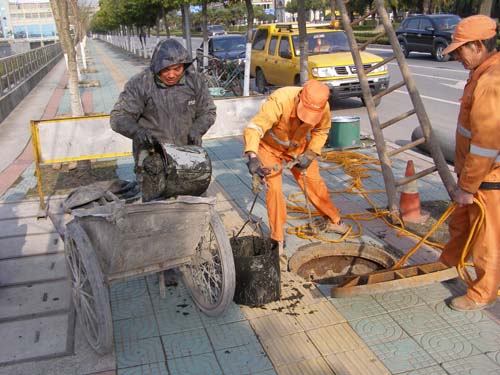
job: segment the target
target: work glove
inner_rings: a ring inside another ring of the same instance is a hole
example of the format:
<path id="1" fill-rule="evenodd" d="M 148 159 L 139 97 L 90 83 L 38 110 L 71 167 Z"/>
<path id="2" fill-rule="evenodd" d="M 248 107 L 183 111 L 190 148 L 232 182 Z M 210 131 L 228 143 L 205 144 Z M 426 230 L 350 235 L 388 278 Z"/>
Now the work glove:
<path id="1" fill-rule="evenodd" d="M 187 142 L 188 145 L 192 145 L 199 146 L 201 147 L 202 143 L 202 138 L 197 132 L 192 129 L 189 132 Z"/>
<path id="2" fill-rule="evenodd" d="M 301 170 L 304 170 L 308 168 L 312 162 L 316 157 L 315 153 L 309 150 L 307 150 L 307 151 L 299 156 L 298 157 L 296 161 L 295 167 Z"/>
<path id="3" fill-rule="evenodd" d="M 260 160 L 256 155 L 255 157 L 251 158 L 250 157 L 248 163 L 247 161 L 247 166 L 249 171 L 252 176 L 256 174 L 260 177 L 263 178 L 267 176 L 271 171 L 267 169 L 262 168 L 262 164 Z"/>
<path id="4" fill-rule="evenodd" d="M 151 148 L 154 146 L 154 138 L 150 130 L 145 128 L 139 127 L 134 136 L 134 141 L 146 147 Z"/>

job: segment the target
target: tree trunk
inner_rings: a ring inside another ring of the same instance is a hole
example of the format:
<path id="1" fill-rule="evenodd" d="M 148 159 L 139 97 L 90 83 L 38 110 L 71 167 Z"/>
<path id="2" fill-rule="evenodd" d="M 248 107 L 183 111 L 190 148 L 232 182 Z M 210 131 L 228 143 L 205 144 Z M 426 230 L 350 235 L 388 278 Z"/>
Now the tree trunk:
<path id="1" fill-rule="evenodd" d="M 298 12 L 298 17 L 299 39 L 300 61 L 300 82 L 302 86 L 308 79 L 308 66 L 307 43 L 305 6 L 305 0 L 297 0 Z"/>
<path id="2" fill-rule="evenodd" d="M 250 78 L 251 53 L 251 48 L 252 34 L 254 15 L 253 5 L 251 0 L 245 0 L 245 3 L 247 11 L 247 22 L 246 43 L 245 60 L 244 73 L 243 92 L 243 96 L 249 96 Z"/>
<path id="3" fill-rule="evenodd" d="M 168 23 L 168 19 L 166 11 L 163 18 L 166 33 L 166 37 L 169 38 L 170 38 L 171 34 L 170 36 L 170 29 Z"/>
<path id="4" fill-rule="evenodd" d="M 491 17 L 491 13 L 493 8 L 494 2 L 493 0 L 482 0 L 479 12 L 479 14 L 485 15 Z"/>
<path id="5" fill-rule="evenodd" d="M 67 57 L 67 65 L 69 78 L 68 81 L 70 100 L 71 113 L 73 117 L 83 116 L 84 115 L 78 83 L 78 73 L 75 46 L 73 43 L 70 33 L 68 11 L 68 5 L 66 0 L 50 0 L 51 5 L 63 52 Z"/>
<path id="6" fill-rule="evenodd" d="M 431 0 L 423 0 L 423 13 L 425 14 L 429 14 L 430 12 Z"/>
<path id="7" fill-rule="evenodd" d="M 187 50 L 189 58 L 192 58 L 192 52 L 191 37 L 190 28 L 189 9 L 189 5 L 186 4 L 182 6 L 182 18 L 183 30 L 183 34 L 185 41 L 185 46 Z"/>

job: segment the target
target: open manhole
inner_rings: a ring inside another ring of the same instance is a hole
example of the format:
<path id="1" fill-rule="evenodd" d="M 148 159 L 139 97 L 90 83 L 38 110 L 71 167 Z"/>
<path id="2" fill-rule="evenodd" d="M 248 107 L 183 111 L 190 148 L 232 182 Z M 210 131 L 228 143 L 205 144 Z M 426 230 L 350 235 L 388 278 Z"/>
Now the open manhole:
<path id="1" fill-rule="evenodd" d="M 290 271 L 291 271 L 310 281 L 321 284 L 338 284 L 344 281 L 345 277 L 359 275 L 390 268 L 396 263 L 397 259 L 385 250 L 381 248 L 366 244 L 356 243 L 337 243 L 333 244 L 325 243 L 317 243 L 301 247 L 290 259 L 289 264 Z"/>

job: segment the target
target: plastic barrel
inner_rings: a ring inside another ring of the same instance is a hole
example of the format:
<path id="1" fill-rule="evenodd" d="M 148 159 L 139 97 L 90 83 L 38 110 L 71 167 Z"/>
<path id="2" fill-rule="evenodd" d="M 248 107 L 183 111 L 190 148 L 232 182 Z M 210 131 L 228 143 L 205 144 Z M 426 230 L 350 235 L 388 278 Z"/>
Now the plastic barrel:
<path id="1" fill-rule="evenodd" d="M 334 116 L 331 120 L 331 127 L 328 139 L 328 147 L 340 149 L 348 148 L 352 148 L 360 146 L 360 116 Z"/>

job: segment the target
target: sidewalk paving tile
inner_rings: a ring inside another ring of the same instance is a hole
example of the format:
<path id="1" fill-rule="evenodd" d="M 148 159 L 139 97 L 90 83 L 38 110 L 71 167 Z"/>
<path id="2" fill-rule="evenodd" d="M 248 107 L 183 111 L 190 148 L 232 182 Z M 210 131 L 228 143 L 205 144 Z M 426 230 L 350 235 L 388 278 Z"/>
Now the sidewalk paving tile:
<path id="1" fill-rule="evenodd" d="M 110 295 L 111 301 L 118 301 L 143 297 L 148 295 L 147 285 L 144 277 L 135 277 L 117 281 L 111 284 L 110 289 Z"/>
<path id="2" fill-rule="evenodd" d="M 411 338 L 405 338 L 397 340 L 368 346 L 391 372 L 396 374 L 403 372 L 427 367 L 438 364 L 432 357 Z"/>
<path id="3" fill-rule="evenodd" d="M 231 303 L 225 313 L 219 316 L 215 317 L 209 316 L 205 314 L 201 314 L 201 319 L 204 326 L 208 328 L 212 326 L 216 326 L 225 324 L 230 323 L 246 321 L 246 318 L 241 310 L 240 306 L 235 303 Z"/>
<path id="4" fill-rule="evenodd" d="M 345 318 L 336 310 L 330 302 L 323 300 L 325 301 L 313 304 L 306 304 L 297 308 L 291 309 L 291 313 L 305 331 L 312 330 L 318 328 L 325 327 L 329 325 L 345 322 Z"/>
<path id="5" fill-rule="evenodd" d="M 248 321 L 243 321 L 216 326 L 210 326 L 205 329 L 215 350 L 227 349 L 239 346 L 254 344 L 260 345 Z"/>
<path id="6" fill-rule="evenodd" d="M 422 335 L 417 335 L 413 336 L 414 340 L 423 348 L 439 363 L 446 362 L 475 355 L 480 354 L 477 348 L 476 348 L 454 328 L 450 327 L 434 331 L 428 332 Z"/>
<path id="7" fill-rule="evenodd" d="M 480 355 L 469 357 L 448 362 L 442 363 L 442 367 L 446 370 L 449 375 L 482 374 L 487 375 L 500 374 L 500 366 L 495 363 L 487 356 L 481 353 Z"/>
<path id="8" fill-rule="evenodd" d="M 257 373 L 268 370 L 272 370 L 273 366 L 270 361 L 266 353 L 260 344 L 261 343 L 252 343 L 241 346 L 218 350 L 216 352 L 216 356 L 220 364 L 224 374 L 227 375 L 237 374 L 244 375 Z"/>
<path id="9" fill-rule="evenodd" d="M 220 366 L 214 353 L 207 353 L 203 354 L 186 357 L 167 359 L 167 364 L 170 375 L 224 375 Z"/>
<path id="10" fill-rule="evenodd" d="M 131 292 L 131 297 L 127 299 L 115 299 L 111 298 L 111 307 L 113 319 L 117 320 L 137 317 L 146 316 L 153 314 L 153 308 L 151 304 L 151 301 L 148 295 L 134 296 Z"/>
<path id="11" fill-rule="evenodd" d="M 267 315 L 251 319 L 250 322 L 254 330 L 258 332 L 258 335 L 261 341 L 265 341 L 273 338 L 285 336 L 304 331 L 298 322 L 295 317 L 282 313 L 274 313 L 276 314 Z"/>
<path id="12" fill-rule="evenodd" d="M 476 347 L 483 353 L 497 351 L 500 347 L 500 325 L 490 319 L 474 323 L 465 324 L 457 328 L 464 337 L 465 337 Z"/>
<path id="13" fill-rule="evenodd" d="M 198 354 L 212 353 L 213 349 L 212 344 L 205 329 L 203 328 L 200 328 L 162 336 L 163 346 L 168 359 L 175 358 L 200 355 Z"/>
<path id="14" fill-rule="evenodd" d="M 402 373 L 401 375 L 447 375 L 447 373 L 442 367 L 438 366 L 430 366 L 432 367 L 428 367 L 420 369 Z"/>
<path id="15" fill-rule="evenodd" d="M 263 341 L 263 346 L 272 362 L 275 367 L 278 368 L 283 365 L 285 365 L 302 362 L 309 359 L 321 357 L 321 353 L 318 351 L 317 347 L 304 331 L 281 337 L 273 336 L 273 337 Z"/>
<path id="16" fill-rule="evenodd" d="M 346 321 L 351 321 L 386 313 L 385 309 L 371 296 L 367 295 L 361 295 L 350 298 L 329 298 L 329 299 L 340 313 L 348 320 Z"/>
<path id="17" fill-rule="evenodd" d="M 323 356 L 354 350 L 366 346 L 364 342 L 360 338 L 351 328 L 348 323 L 340 323 L 324 327 L 308 331 L 307 330 L 307 335 L 315 346 Z"/>
<path id="18" fill-rule="evenodd" d="M 439 283 L 433 283 L 425 286 L 421 286 L 413 289 L 414 294 L 415 293 L 422 299 L 427 303 L 430 303 L 438 301 L 442 301 L 451 298 L 452 296 L 456 296 L 464 294 L 466 289 L 464 284 L 456 279 L 451 280 Z"/>
<path id="19" fill-rule="evenodd" d="M 4 286 L 20 284 L 31 284 L 36 282 L 61 279 L 67 278 L 68 273 L 64 254 L 60 253 L 43 255 L 39 255 L 28 257 L 20 257 L 9 259 L 3 259 L 0 263 L 0 285 Z"/>
<path id="20" fill-rule="evenodd" d="M 117 375 L 169 375 L 164 362 L 160 362 L 158 363 L 151 363 L 144 365 L 119 369 L 118 370 Z"/>
<path id="21" fill-rule="evenodd" d="M 399 310 L 391 312 L 389 313 L 395 321 L 411 336 L 421 334 L 448 327 L 448 323 L 427 305 L 421 305 L 412 308 Z"/>
<path id="22" fill-rule="evenodd" d="M 285 365 L 279 366 L 276 370 L 278 375 L 335 375 L 335 374 L 328 364 L 324 358 L 320 357 L 309 359 L 296 363 Z"/>
<path id="23" fill-rule="evenodd" d="M 499 366 L 500 366 L 500 350 L 498 350 L 494 352 L 490 352 L 486 353 L 488 357 L 492 360 Z"/>
<path id="24" fill-rule="evenodd" d="M 71 325 L 72 321 L 70 315 L 66 313 L 61 314 L 41 317 L 23 321 L 21 325 L 16 321 L 12 321 L 0 323 L 0 335 L 3 344 L 0 353 L 0 365 L 16 362 L 37 359 L 35 358 L 55 357 L 67 354 L 73 345 L 69 342 L 72 335 L 67 333 L 72 331 Z"/>
<path id="25" fill-rule="evenodd" d="M 58 281 L 35 284 L 22 285 L 3 289 L 0 295 L 0 321 L 10 318 L 18 319 L 22 317 L 33 316 L 44 314 L 51 314 L 63 311 L 69 311 L 72 304 L 71 297 L 71 291 L 68 279 Z"/>
<path id="26" fill-rule="evenodd" d="M 160 310 L 155 312 L 157 319 L 160 333 L 163 335 L 187 331 L 203 327 L 199 312 L 192 302 L 188 303 L 184 303 L 179 305 L 174 305 L 169 309 Z"/>
<path id="27" fill-rule="evenodd" d="M 436 303 L 430 304 L 430 305 L 441 317 L 447 321 L 449 325 L 456 328 L 460 330 L 465 324 L 476 323 L 482 321 L 490 319 L 481 311 L 462 312 L 456 311 L 450 308 L 444 300 Z"/>
<path id="28" fill-rule="evenodd" d="M 335 374 L 348 374 L 379 375 L 387 375 L 391 373 L 388 370 L 367 347 L 362 347 L 354 350 L 331 354 L 326 357 L 326 361 L 333 370 Z"/>
<path id="29" fill-rule="evenodd" d="M 160 336 L 155 317 L 154 315 L 147 315 L 145 316 L 134 317 L 128 319 L 114 320 L 113 324 L 114 338 L 115 342 L 130 341 L 134 341 L 151 337 Z"/>
<path id="30" fill-rule="evenodd" d="M 117 366 L 119 369 L 124 368 L 145 365 L 152 363 L 164 362 L 165 358 L 162 345 L 159 337 L 152 337 L 150 338 L 135 340 L 126 340 L 118 342 L 115 342 L 115 347 Z"/>
<path id="31" fill-rule="evenodd" d="M 349 322 L 352 327 L 367 345 L 389 342 L 408 337 L 407 333 L 396 323 L 388 313 L 374 316 L 361 319 Z"/>
<path id="32" fill-rule="evenodd" d="M 387 311 L 393 311 L 413 307 L 424 304 L 424 301 L 419 298 L 411 289 L 403 289 L 405 290 L 400 290 L 383 293 L 374 294 L 375 300 Z"/>

